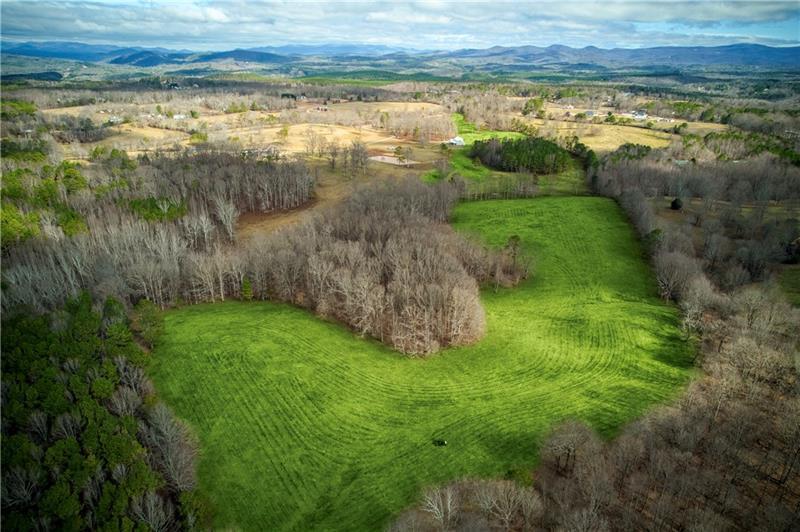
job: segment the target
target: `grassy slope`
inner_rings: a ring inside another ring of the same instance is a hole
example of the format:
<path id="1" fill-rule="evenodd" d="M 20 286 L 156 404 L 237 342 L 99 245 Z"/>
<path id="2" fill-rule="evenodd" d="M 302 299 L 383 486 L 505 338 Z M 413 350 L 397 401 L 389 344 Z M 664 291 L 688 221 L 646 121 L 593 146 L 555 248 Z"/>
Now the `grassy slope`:
<path id="1" fill-rule="evenodd" d="M 154 353 L 152 372 L 160 394 L 196 429 L 201 441 L 200 488 L 215 504 L 217 526 L 257 530 L 375 530 L 417 497 L 424 486 L 467 475 L 502 475 L 511 468 L 535 464 L 537 442 L 555 421 L 578 416 L 608 436 L 656 402 L 673 396 L 689 376 L 689 349 L 679 336 L 676 311 L 657 300 L 652 274 L 641 259 L 641 249 L 618 207 L 610 200 L 592 197 L 473 202 L 458 206 L 453 224 L 460 230 L 476 234 L 495 246 L 517 233 L 538 258 L 536 277 L 517 288 L 482 294 L 487 316 L 488 335 L 475 346 L 448 350 L 427 360 L 404 358 L 371 341 L 358 338 L 339 325 L 323 322 L 307 312 L 281 304 L 233 302 L 189 307 L 167 313 L 165 341 Z M 449 440 L 446 448 L 431 445 L 434 436 Z"/>
<path id="2" fill-rule="evenodd" d="M 458 133 L 464 140 L 467 145 L 474 143 L 477 140 L 487 140 L 491 138 L 500 138 L 502 139 L 511 138 L 515 139 L 525 137 L 522 133 L 511 131 L 489 130 L 479 129 L 472 123 L 467 121 L 463 115 L 459 113 L 453 113 L 452 118 L 455 123 Z"/>
<path id="3" fill-rule="evenodd" d="M 452 150 L 450 154 L 450 163 L 453 173 L 471 181 L 482 182 L 503 175 L 510 175 L 510 173 L 493 170 L 472 159 L 468 155 L 470 149 L 469 145 L 478 140 L 486 140 L 492 138 L 524 138 L 523 134 L 517 132 L 493 130 L 480 130 L 473 124 L 465 120 L 464 116 L 458 113 L 453 113 L 452 118 L 457 127 L 458 135 L 465 139 L 466 147 Z M 564 171 L 557 174 L 540 176 L 539 181 L 541 194 L 556 195 L 578 195 L 587 194 L 588 190 L 583 170 L 579 162 L 573 159 L 569 167 Z M 427 182 L 434 182 L 444 177 L 436 170 L 431 170 L 420 177 Z"/>
<path id="4" fill-rule="evenodd" d="M 779 275 L 779 284 L 790 303 L 796 306 L 800 306 L 800 266 L 796 265 L 784 267 Z"/>

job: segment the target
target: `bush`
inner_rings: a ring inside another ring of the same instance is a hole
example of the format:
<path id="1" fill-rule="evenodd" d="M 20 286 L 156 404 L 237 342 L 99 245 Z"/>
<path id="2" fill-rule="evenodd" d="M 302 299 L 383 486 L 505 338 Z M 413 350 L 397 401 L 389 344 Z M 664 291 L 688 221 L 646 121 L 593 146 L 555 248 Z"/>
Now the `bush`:
<path id="1" fill-rule="evenodd" d="M 132 328 L 146 345 L 151 348 L 155 346 L 163 334 L 164 328 L 164 324 L 163 315 L 160 309 L 153 303 L 146 299 L 142 299 L 136 305 L 134 309 L 132 323 Z"/>
<path id="2" fill-rule="evenodd" d="M 253 299 L 253 292 L 252 283 L 249 278 L 245 277 L 242 282 L 241 293 L 242 300 L 249 301 Z"/>
<path id="3" fill-rule="evenodd" d="M 673 199 L 670 205 L 670 209 L 678 211 L 681 210 L 683 206 L 683 203 L 681 199 L 676 197 L 677 198 Z"/>
<path id="4" fill-rule="evenodd" d="M 39 216 L 36 212 L 22 213 L 14 204 L 3 202 L 0 212 L 0 232 L 2 239 L 2 246 L 5 247 L 13 243 L 17 243 L 39 235 Z"/>

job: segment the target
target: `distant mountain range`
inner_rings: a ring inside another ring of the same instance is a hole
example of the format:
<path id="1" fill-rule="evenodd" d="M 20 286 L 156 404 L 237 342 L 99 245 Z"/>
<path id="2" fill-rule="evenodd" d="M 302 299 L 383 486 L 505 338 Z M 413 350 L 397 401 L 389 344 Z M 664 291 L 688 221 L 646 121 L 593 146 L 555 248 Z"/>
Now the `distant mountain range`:
<path id="1" fill-rule="evenodd" d="M 771 47 L 753 44 L 735 44 L 733 45 L 706 47 L 698 46 L 686 47 L 678 46 L 631 49 L 618 48 L 610 49 L 603 49 L 592 46 L 578 49 L 560 45 L 554 45 L 547 47 L 523 46 L 515 47 L 494 47 L 486 49 L 468 49 L 451 52 L 441 52 L 443 57 L 485 61 L 494 61 L 511 63 L 546 64 L 560 63 L 565 64 L 589 64 L 609 67 L 624 66 L 652 66 L 656 65 L 671 66 L 707 65 L 754 66 L 789 66 L 800 67 L 800 47 Z"/>
<path id="2" fill-rule="evenodd" d="M 368 68 L 393 69 L 436 64 L 489 72 L 512 72 L 530 69 L 552 69 L 568 67 L 603 70 L 611 68 L 717 66 L 800 69 L 800 47 L 771 47 L 753 44 L 740 44 L 710 47 L 683 47 L 679 46 L 630 49 L 603 49 L 595 47 L 575 48 L 559 45 L 544 47 L 529 46 L 507 47 L 497 46 L 485 49 L 465 49 L 453 51 L 418 51 L 378 45 L 354 44 L 334 44 L 270 46 L 214 52 L 202 52 L 160 48 L 126 47 L 65 42 L 3 42 L 2 53 L 43 58 L 53 58 L 139 67 L 149 67 L 232 61 L 265 65 L 313 64 L 320 59 Z"/>

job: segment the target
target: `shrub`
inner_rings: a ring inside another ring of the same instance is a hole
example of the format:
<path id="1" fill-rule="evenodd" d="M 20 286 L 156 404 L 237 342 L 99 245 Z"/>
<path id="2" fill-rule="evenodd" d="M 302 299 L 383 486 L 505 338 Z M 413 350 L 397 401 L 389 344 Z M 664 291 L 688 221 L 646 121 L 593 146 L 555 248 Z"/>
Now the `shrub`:
<path id="1" fill-rule="evenodd" d="M 146 345 L 151 348 L 155 346 L 163 333 L 164 327 L 163 315 L 160 309 L 153 303 L 147 299 L 142 299 L 136 305 L 134 309 L 132 323 L 132 328 Z"/>
<path id="2" fill-rule="evenodd" d="M 249 301 L 253 299 L 253 292 L 252 283 L 249 278 L 245 277 L 242 282 L 241 291 L 241 296 L 243 300 Z"/>
<path id="3" fill-rule="evenodd" d="M 14 204 L 3 202 L 0 212 L 0 232 L 2 240 L 2 246 L 5 247 L 13 243 L 17 243 L 39 235 L 39 216 L 36 212 L 22 213 Z"/>

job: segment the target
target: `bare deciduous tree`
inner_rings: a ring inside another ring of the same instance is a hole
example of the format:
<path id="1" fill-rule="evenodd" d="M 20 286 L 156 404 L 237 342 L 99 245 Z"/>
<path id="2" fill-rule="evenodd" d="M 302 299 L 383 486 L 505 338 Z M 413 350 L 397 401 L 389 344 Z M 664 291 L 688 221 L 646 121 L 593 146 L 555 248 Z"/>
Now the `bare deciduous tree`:
<path id="1" fill-rule="evenodd" d="M 433 517 L 443 530 L 448 530 L 457 522 L 459 511 L 459 501 L 457 488 L 453 486 L 447 486 L 439 488 L 433 488 L 426 491 L 423 501 L 423 509 Z"/>

